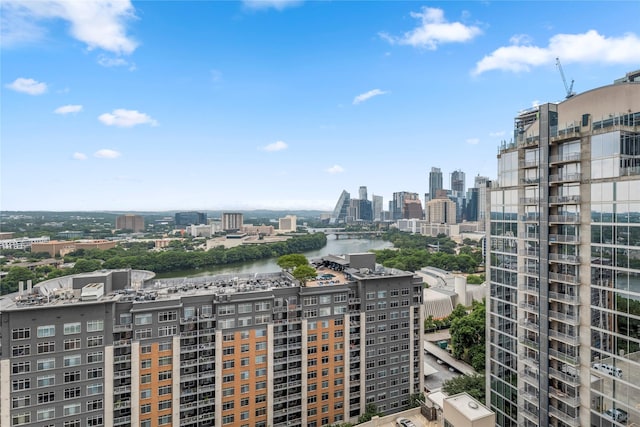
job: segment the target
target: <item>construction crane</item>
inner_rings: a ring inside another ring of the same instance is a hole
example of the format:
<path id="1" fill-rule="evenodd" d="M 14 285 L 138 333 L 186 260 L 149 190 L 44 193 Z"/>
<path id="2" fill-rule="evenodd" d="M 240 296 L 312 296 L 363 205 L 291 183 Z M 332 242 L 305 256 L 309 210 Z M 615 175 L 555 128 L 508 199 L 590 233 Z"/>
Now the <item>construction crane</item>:
<path id="1" fill-rule="evenodd" d="M 575 95 L 575 92 L 573 92 L 573 88 L 574 80 L 571 80 L 571 84 L 569 86 L 567 83 L 559 57 L 556 57 L 556 66 L 560 72 L 565 87 L 566 93 L 566 97 L 567 99 Z"/>

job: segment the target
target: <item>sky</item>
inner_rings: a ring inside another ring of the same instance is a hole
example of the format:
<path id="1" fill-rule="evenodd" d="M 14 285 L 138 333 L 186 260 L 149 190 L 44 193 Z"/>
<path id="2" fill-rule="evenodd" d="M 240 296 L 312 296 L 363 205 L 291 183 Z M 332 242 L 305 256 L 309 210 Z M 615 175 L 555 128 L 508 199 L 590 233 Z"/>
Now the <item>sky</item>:
<path id="1" fill-rule="evenodd" d="M 408 1 L 181 1 L 3 0 L 1 4 L 0 77 L 0 210 L 119 210 L 132 211 L 246 209 L 333 209 L 343 188 L 356 198 L 361 185 L 388 202 L 395 191 L 427 192 L 430 167 L 441 167 L 447 189 L 451 171 L 464 170 L 469 187 L 476 175 L 496 177 L 498 144 L 511 139 L 513 119 L 519 111 L 544 102 L 561 102 L 567 92 L 555 60 L 559 57 L 568 84 L 578 93 L 609 84 L 640 66 L 640 1 L 522 1 L 430 2 Z"/>

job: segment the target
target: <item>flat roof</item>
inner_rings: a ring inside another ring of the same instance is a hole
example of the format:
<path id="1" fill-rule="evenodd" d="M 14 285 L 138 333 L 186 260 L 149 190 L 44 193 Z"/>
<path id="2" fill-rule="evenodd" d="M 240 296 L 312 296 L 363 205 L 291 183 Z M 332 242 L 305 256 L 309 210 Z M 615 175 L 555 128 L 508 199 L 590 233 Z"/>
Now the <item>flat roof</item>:
<path id="1" fill-rule="evenodd" d="M 467 393 L 463 392 L 452 396 L 446 397 L 443 399 L 453 406 L 464 416 L 469 420 L 473 421 L 494 415 L 491 411 Z"/>

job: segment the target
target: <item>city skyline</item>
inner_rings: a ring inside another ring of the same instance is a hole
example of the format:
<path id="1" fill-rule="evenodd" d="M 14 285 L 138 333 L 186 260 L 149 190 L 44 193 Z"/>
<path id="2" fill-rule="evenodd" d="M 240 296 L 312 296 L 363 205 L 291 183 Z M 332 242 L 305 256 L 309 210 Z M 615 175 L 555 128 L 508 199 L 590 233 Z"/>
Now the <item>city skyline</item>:
<path id="1" fill-rule="evenodd" d="M 492 3 L 468 2 L 313 2 L 291 1 L 193 2 L 63 2 L 58 0 L 33 3 L 3 1 L 0 210 L 125 211 L 248 209 L 309 209 L 331 211 L 342 189 L 355 193 L 362 184 L 388 201 L 396 191 L 427 192 L 429 168 L 438 166 L 446 175 L 459 169 L 465 172 L 467 189 L 477 175 L 495 177 L 497 149 L 502 140 L 510 141 L 514 114 L 535 104 L 562 101 L 566 92 L 554 58 L 559 57 L 575 93 L 606 85 L 640 65 L 640 40 L 636 23 L 640 4 L 620 1 L 620 8 L 604 2 Z"/>

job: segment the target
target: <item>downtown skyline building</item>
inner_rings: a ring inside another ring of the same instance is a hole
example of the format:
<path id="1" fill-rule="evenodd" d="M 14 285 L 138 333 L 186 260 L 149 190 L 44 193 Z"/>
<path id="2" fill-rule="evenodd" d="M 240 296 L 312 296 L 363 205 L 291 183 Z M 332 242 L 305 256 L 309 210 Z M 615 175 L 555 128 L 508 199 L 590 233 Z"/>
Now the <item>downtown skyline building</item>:
<path id="1" fill-rule="evenodd" d="M 429 200 L 434 200 L 437 196 L 437 191 L 443 189 L 443 174 L 440 168 L 432 167 L 429 173 Z"/>
<path id="2" fill-rule="evenodd" d="M 495 411 L 497 426 L 609 427 L 640 424 L 640 72 L 634 72 L 612 84 L 572 96 L 559 103 L 546 103 L 520 113 L 514 119 L 514 140 L 499 147 L 498 178 L 488 189 L 476 180 L 476 187 L 487 189 L 489 196 L 487 227 L 487 275 L 490 285 L 487 307 L 487 403 Z"/>
<path id="3" fill-rule="evenodd" d="M 287 272 L 155 280 L 152 272 L 133 270 L 106 270 L 54 279 L 0 298 L 0 426 L 185 426 L 314 427 L 356 421 L 371 403 L 381 414 L 391 414 L 409 408 L 412 395 L 423 390 L 422 341 L 422 279 L 412 273 L 377 266 L 374 254 L 354 254 L 341 257 L 329 256 L 313 261 L 319 275 L 302 284 Z"/>

